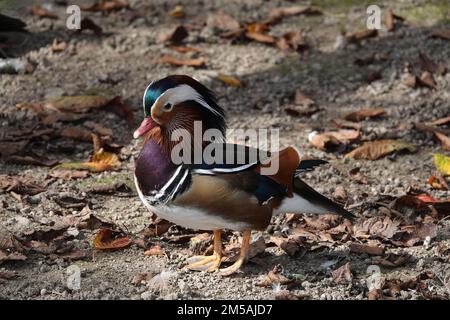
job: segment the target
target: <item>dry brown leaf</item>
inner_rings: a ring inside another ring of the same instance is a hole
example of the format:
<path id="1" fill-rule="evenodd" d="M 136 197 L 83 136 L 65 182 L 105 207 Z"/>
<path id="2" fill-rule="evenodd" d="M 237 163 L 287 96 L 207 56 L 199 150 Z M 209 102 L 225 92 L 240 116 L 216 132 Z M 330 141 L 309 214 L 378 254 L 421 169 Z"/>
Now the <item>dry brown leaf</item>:
<path id="1" fill-rule="evenodd" d="M 270 242 L 274 243 L 275 245 L 284 251 L 290 256 L 292 257 L 296 255 L 300 250 L 302 248 L 300 248 L 298 243 L 292 239 L 287 239 L 285 238 L 272 236 L 271 238 L 270 236 Z"/>
<path id="2" fill-rule="evenodd" d="M 437 177 L 435 176 L 430 176 L 428 180 L 428 182 L 434 189 L 441 190 L 449 190 L 449 187 L 445 179 L 442 175 L 441 175 Z"/>
<path id="3" fill-rule="evenodd" d="M 64 163 L 60 164 L 57 168 L 76 170 L 82 170 L 86 169 L 93 172 L 100 172 L 108 170 L 112 170 L 116 169 L 121 165 L 119 160 L 118 155 L 108 152 L 101 151 L 93 155 L 92 159 L 88 162 L 78 163 Z"/>
<path id="4" fill-rule="evenodd" d="M 115 231 L 110 229 L 101 229 L 97 234 L 93 242 L 94 248 L 103 250 L 112 249 L 119 249 L 127 247 L 132 243 L 132 240 L 122 232 Z"/>
<path id="5" fill-rule="evenodd" d="M 239 258 L 240 250 L 241 245 L 238 243 L 229 243 L 225 248 L 225 252 L 227 252 L 227 256 L 223 258 L 223 260 L 221 261 L 228 262 L 234 262 Z M 247 259 L 251 259 L 255 257 L 259 254 L 265 251 L 266 247 L 266 246 L 265 242 L 263 238 L 258 238 L 257 240 L 250 243 L 250 247 L 247 255 Z"/>
<path id="6" fill-rule="evenodd" d="M 441 118 L 430 122 L 425 123 L 428 125 L 435 126 L 444 125 L 450 123 L 450 116 L 446 116 L 448 117 Z"/>
<path id="7" fill-rule="evenodd" d="M 308 107 L 313 105 L 315 104 L 314 100 L 313 100 L 303 93 L 298 89 L 297 89 L 295 93 L 295 97 L 294 100 L 295 104 L 299 105 L 303 105 Z"/>
<path id="8" fill-rule="evenodd" d="M 162 42 L 180 43 L 183 40 L 188 37 L 189 34 L 187 30 L 183 25 L 180 25 L 176 27 L 171 31 L 159 37 L 159 41 Z"/>
<path id="9" fill-rule="evenodd" d="M 284 7 L 272 9 L 269 13 L 267 21 L 268 20 L 269 23 L 276 23 L 278 22 L 285 17 L 287 17 L 302 14 L 322 14 L 322 12 L 320 8 L 316 6 L 295 6 L 291 7 Z"/>
<path id="10" fill-rule="evenodd" d="M 276 265 L 260 282 L 256 284 L 257 286 L 266 287 L 271 287 L 275 285 L 287 285 L 293 282 L 293 280 L 288 278 L 284 275 L 283 274 L 283 267 L 280 265 Z"/>
<path id="11" fill-rule="evenodd" d="M 239 22 L 230 15 L 224 12 L 220 11 L 221 12 L 214 13 L 210 13 L 207 18 L 206 23 L 209 28 L 212 28 L 217 29 L 223 31 L 236 31 L 240 29 L 240 26 Z"/>
<path id="12" fill-rule="evenodd" d="M 67 49 L 67 43 L 63 41 L 59 42 L 55 39 L 51 47 L 52 52 L 61 52 Z"/>
<path id="13" fill-rule="evenodd" d="M 9 163 L 23 165 L 32 165 L 39 166 L 52 167 L 59 163 L 58 162 L 57 160 L 53 160 L 45 159 L 39 157 L 27 155 L 21 156 L 17 155 L 13 155 L 8 157 L 7 157 L 5 161 Z"/>
<path id="14" fill-rule="evenodd" d="M 383 266 L 388 267 L 398 267 L 403 265 L 410 261 L 411 257 L 410 255 L 406 254 L 395 254 L 391 253 L 386 256 L 382 257 L 377 257 L 372 259 L 372 263 L 374 264 Z"/>
<path id="15" fill-rule="evenodd" d="M 394 29 L 394 16 L 392 10 L 388 10 L 386 14 L 385 21 L 386 27 L 388 31 L 393 31 Z"/>
<path id="16" fill-rule="evenodd" d="M 92 139 L 92 134 L 93 133 L 88 130 L 73 126 L 67 126 L 63 128 L 64 129 L 60 132 L 60 136 L 70 138 L 76 140 L 90 142 Z"/>
<path id="17" fill-rule="evenodd" d="M 358 41 L 369 38 L 374 37 L 375 37 L 378 35 L 378 31 L 375 29 L 367 29 L 360 31 L 351 33 L 347 33 L 346 36 L 349 42 L 350 41 Z"/>
<path id="18" fill-rule="evenodd" d="M 197 235 L 189 240 L 189 247 L 191 251 L 195 254 L 202 254 L 204 255 L 209 254 L 210 248 L 212 252 L 212 242 L 213 238 L 211 234 L 207 233 L 203 233 L 198 235 Z"/>
<path id="19" fill-rule="evenodd" d="M 0 279 L 8 279 L 6 280 L 12 279 L 18 277 L 18 276 L 17 272 L 13 271 L 4 270 L 0 269 Z"/>
<path id="20" fill-rule="evenodd" d="M 447 136 L 439 132 L 434 132 L 435 135 L 441 143 L 444 150 L 449 150 L 450 152 L 450 137 Z"/>
<path id="21" fill-rule="evenodd" d="M 54 19 L 58 19 L 58 16 L 53 12 L 41 6 L 37 5 L 33 5 L 31 9 L 31 13 L 40 17 L 45 18 Z"/>
<path id="22" fill-rule="evenodd" d="M 87 11 L 103 11 L 103 12 L 120 10 L 126 8 L 130 7 L 129 6 L 128 2 L 124 0 L 101 0 L 101 1 L 91 5 L 80 6 L 82 10 Z"/>
<path id="23" fill-rule="evenodd" d="M 176 5 L 174 9 L 168 12 L 168 15 L 175 18 L 180 19 L 184 17 L 184 7 L 181 5 Z"/>
<path id="24" fill-rule="evenodd" d="M 331 151 L 337 149 L 341 145 L 357 139 L 360 137 L 360 132 L 356 130 L 345 129 L 341 129 L 337 131 L 328 131 L 321 133 L 310 134 L 308 138 L 311 145 L 322 150 L 326 150 Z"/>
<path id="25" fill-rule="evenodd" d="M 424 54 L 423 53 L 419 53 L 419 62 L 420 66 L 423 71 L 427 71 L 434 74 L 441 75 L 445 74 L 446 70 L 446 66 L 443 64 L 439 64 L 434 62 Z"/>
<path id="26" fill-rule="evenodd" d="M 230 86 L 237 87 L 241 87 L 242 84 L 240 80 L 235 77 L 227 75 L 220 73 L 217 77 L 217 79 L 221 81 Z"/>
<path id="27" fill-rule="evenodd" d="M 247 24 L 246 28 L 247 32 L 258 33 L 268 33 L 266 32 L 270 31 L 270 26 L 264 23 L 257 22 L 255 23 L 251 23 Z"/>
<path id="28" fill-rule="evenodd" d="M 309 298 L 310 297 L 306 294 L 298 294 L 288 290 L 281 290 L 275 293 L 275 300 L 304 300 Z"/>
<path id="29" fill-rule="evenodd" d="M 379 255 L 379 256 L 384 254 L 385 248 L 384 246 L 377 246 L 365 245 L 356 243 L 352 243 L 350 246 L 350 251 L 356 253 L 366 253 L 370 255 Z"/>
<path id="30" fill-rule="evenodd" d="M 364 109 L 347 114 L 344 118 L 349 121 L 358 122 L 367 119 L 367 118 L 378 117 L 386 114 L 386 111 L 382 108 L 367 108 L 369 109 Z"/>
<path id="31" fill-rule="evenodd" d="M 175 57 L 168 55 L 164 55 L 163 57 L 159 58 L 156 62 L 156 63 L 169 64 L 179 66 L 185 65 L 186 66 L 197 67 L 201 67 L 205 66 L 206 62 L 207 61 L 203 58 L 187 59 L 179 59 Z"/>
<path id="32" fill-rule="evenodd" d="M 25 177 L 13 176 L 15 177 L 4 175 L 0 175 L 0 189 L 7 192 L 14 192 L 18 194 L 25 195 L 35 195 L 42 192 L 47 189 L 41 184 L 39 184 L 29 177 Z"/>
<path id="33" fill-rule="evenodd" d="M 170 45 L 169 48 L 176 51 L 181 53 L 196 52 L 201 52 L 202 50 L 198 48 L 188 46 L 184 46 Z"/>
<path id="34" fill-rule="evenodd" d="M 333 280 L 334 283 L 339 284 L 344 284 L 351 283 L 353 278 L 353 275 L 350 268 L 350 264 L 349 262 L 334 271 L 331 272 L 331 273 Z"/>
<path id="35" fill-rule="evenodd" d="M 356 122 L 349 121 L 337 118 L 332 120 L 333 124 L 338 128 L 348 128 L 353 129 L 359 131 L 361 128 L 361 124 L 360 124 Z"/>
<path id="36" fill-rule="evenodd" d="M 450 29 L 446 30 L 434 30 L 430 35 L 430 37 L 434 38 L 438 38 L 446 40 L 450 40 Z"/>
<path id="37" fill-rule="evenodd" d="M 155 245 L 144 252 L 144 255 L 150 256 L 157 255 L 166 255 L 165 251 L 158 245 Z"/>
<path id="38" fill-rule="evenodd" d="M 403 80 L 403 84 L 404 84 L 409 87 L 414 88 L 415 88 L 418 82 L 418 79 L 415 75 L 409 74 L 405 76 Z"/>
<path id="39" fill-rule="evenodd" d="M 163 219 L 158 218 L 152 222 L 151 223 L 148 227 L 144 229 L 142 233 L 143 233 L 144 237 L 158 237 L 166 233 L 173 224 L 173 223 Z"/>
<path id="40" fill-rule="evenodd" d="M 380 237 L 386 239 L 391 239 L 399 230 L 400 221 L 394 221 L 388 217 L 380 218 L 382 217 L 373 217 L 360 222 L 353 226 L 353 233 L 356 238 L 367 238 L 371 235 Z"/>
<path id="41" fill-rule="evenodd" d="M 418 84 L 420 84 L 420 85 L 434 89 L 436 88 L 436 83 L 433 76 L 430 72 L 426 71 L 424 71 L 418 79 Z"/>
<path id="42" fill-rule="evenodd" d="M 308 48 L 308 44 L 307 43 L 300 32 L 288 32 L 284 34 L 280 37 L 281 38 L 276 39 L 276 43 L 277 47 L 283 50 L 287 50 L 290 49 L 294 51 L 299 51 L 299 50 Z"/>
<path id="43" fill-rule="evenodd" d="M 108 98 L 101 96 L 89 95 L 84 96 L 64 96 L 53 98 L 44 103 L 43 107 L 48 110 L 53 110 L 69 112 L 77 113 L 81 113 L 86 112 L 93 108 L 98 108 L 107 105 L 110 100 Z"/>
<path id="44" fill-rule="evenodd" d="M 258 42 L 271 44 L 276 42 L 276 38 L 267 34 L 252 32 L 246 32 L 245 35 L 247 38 Z"/>
<path id="45" fill-rule="evenodd" d="M 413 152 L 417 149 L 413 145 L 399 140 L 377 140 L 379 141 L 367 142 L 361 146 L 346 154 L 344 158 L 352 158 L 360 160 L 375 160 L 394 152 L 405 151 Z"/>

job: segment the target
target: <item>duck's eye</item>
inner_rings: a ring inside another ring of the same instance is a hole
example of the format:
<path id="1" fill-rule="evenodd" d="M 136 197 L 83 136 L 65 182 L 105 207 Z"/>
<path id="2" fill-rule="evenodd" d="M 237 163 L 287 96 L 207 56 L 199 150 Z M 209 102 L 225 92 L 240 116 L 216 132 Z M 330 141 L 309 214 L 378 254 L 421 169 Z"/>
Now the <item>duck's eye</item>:
<path id="1" fill-rule="evenodd" d="M 166 103 L 163 107 L 164 110 L 166 111 L 170 111 L 172 108 L 173 107 L 172 104 L 168 103 Z"/>

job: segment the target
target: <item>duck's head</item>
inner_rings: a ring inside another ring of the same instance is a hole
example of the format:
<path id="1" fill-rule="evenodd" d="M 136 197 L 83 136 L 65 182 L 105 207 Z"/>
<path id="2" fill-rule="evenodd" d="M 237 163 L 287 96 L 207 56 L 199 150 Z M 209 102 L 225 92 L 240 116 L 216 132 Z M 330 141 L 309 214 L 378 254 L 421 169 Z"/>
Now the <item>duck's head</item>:
<path id="1" fill-rule="evenodd" d="M 218 129 L 224 136 L 226 127 L 224 110 L 218 105 L 215 97 L 211 91 L 203 85 L 191 77 L 184 75 L 171 75 L 157 81 L 151 82 L 146 89 L 143 97 L 144 119 L 140 126 L 134 133 L 134 138 L 142 137 L 169 137 L 172 132 L 177 129 L 185 129 L 193 133 L 194 121 L 201 121 L 203 131 L 210 129 Z"/>

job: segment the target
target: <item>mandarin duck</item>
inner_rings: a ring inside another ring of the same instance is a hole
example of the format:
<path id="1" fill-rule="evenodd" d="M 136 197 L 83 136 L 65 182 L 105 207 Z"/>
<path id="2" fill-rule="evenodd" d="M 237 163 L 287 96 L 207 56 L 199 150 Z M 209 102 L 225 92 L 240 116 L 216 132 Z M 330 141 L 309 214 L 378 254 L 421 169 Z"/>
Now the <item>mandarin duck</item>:
<path id="1" fill-rule="evenodd" d="M 250 246 L 251 230 L 264 230 L 269 224 L 273 214 L 288 213 L 337 214 L 351 219 L 353 215 L 337 204 L 314 190 L 299 178 L 300 173 L 328 162 L 321 160 L 301 160 L 298 151 L 293 147 L 287 147 L 275 153 L 261 153 L 259 149 L 225 142 L 226 119 L 224 109 L 219 106 L 213 93 L 201 83 L 186 75 L 173 75 L 151 83 L 146 89 L 143 96 L 144 119 L 139 127 L 134 133 L 134 138 L 143 137 L 145 142 L 135 163 L 135 182 L 139 197 L 145 206 L 159 217 L 186 228 L 213 231 L 214 243 L 212 256 L 195 256 L 186 268 L 193 270 L 219 271 L 223 275 L 230 275 L 237 271 L 245 261 Z M 222 250 L 221 229 L 227 229 L 242 232 L 242 243 L 239 258 L 228 268 L 219 269 L 223 256 Z M 200 121 L 202 134 L 212 130 L 220 133 L 222 138 L 206 141 L 188 137 L 173 139 L 176 130 L 192 135 L 196 132 L 195 125 Z M 213 148 L 214 162 L 205 158 L 193 159 L 207 149 Z M 265 174 L 263 170 L 276 160 L 279 170 Z M 182 160 L 174 156 L 180 144 L 185 148 L 180 153 Z"/>

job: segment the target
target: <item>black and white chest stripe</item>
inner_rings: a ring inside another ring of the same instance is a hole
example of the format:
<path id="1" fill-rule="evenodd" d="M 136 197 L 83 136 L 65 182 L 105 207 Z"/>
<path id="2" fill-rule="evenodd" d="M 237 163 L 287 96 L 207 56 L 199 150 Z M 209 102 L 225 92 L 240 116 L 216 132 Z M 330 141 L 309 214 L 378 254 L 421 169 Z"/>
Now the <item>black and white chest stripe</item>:
<path id="1" fill-rule="evenodd" d="M 191 183 L 191 179 L 190 170 L 180 165 L 174 172 L 168 181 L 164 184 L 162 188 L 158 190 L 154 190 L 148 195 L 144 195 L 140 189 L 137 181 L 135 176 L 136 184 L 138 191 L 139 195 L 143 202 L 151 206 L 154 206 L 167 204 L 175 199 L 178 195 L 182 193 L 189 187 Z"/>

